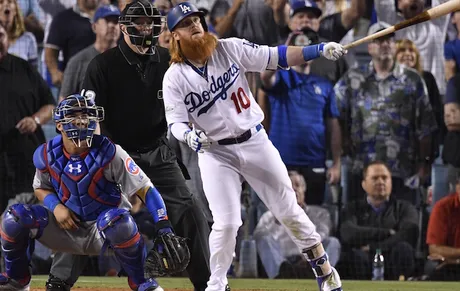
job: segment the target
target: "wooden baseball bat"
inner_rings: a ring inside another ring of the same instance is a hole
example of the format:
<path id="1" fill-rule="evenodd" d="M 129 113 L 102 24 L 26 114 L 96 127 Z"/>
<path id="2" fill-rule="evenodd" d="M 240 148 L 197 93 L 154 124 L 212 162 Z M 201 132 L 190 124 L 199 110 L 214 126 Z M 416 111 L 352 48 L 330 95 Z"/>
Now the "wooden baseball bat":
<path id="1" fill-rule="evenodd" d="M 349 44 L 345 45 L 345 49 L 349 49 L 355 47 L 359 45 L 379 38 L 390 34 L 407 27 L 430 20 L 437 18 L 456 11 L 460 9 L 460 0 L 451 0 L 442 4 L 427 10 L 412 18 L 403 21 L 385 29 L 355 41 Z M 439 36 L 443 38 L 445 36 Z"/>

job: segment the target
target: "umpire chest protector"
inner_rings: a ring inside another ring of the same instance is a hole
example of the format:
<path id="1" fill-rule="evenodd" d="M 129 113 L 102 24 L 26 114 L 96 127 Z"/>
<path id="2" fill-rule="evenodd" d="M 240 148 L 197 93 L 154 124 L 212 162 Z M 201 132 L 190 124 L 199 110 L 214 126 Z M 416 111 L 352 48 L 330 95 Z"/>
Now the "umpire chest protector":
<path id="1" fill-rule="evenodd" d="M 89 221 L 96 220 L 99 214 L 105 210 L 111 208 L 117 208 L 121 201 L 121 192 L 117 184 L 107 180 L 104 175 L 104 170 L 109 164 L 115 156 L 116 148 L 114 144 L 107 138 L 99 135 L 93 137 L 92 145 L 88 152 L 81 155 L 69 155 L 64 149 L 61 134 L 48 142 L 38 147 L 34 155 L 34 163 L 39 170 L 43 172 L 49 173 L 51 182 L 61 202 L 75 213 L 84 221 Z"/>

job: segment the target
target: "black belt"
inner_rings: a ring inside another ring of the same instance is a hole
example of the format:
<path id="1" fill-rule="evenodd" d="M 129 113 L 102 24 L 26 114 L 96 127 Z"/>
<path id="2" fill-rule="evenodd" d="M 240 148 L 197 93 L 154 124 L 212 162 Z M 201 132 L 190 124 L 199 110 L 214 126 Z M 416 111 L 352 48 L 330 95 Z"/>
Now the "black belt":
<path id="1" fill-rule="evenodd" d="M 142 154 L 150 152 L 155 150 L 163 143 L 165 142 L 162 140 L 166 138 L 162 137 L 152 143 L 151 145 L 139 147 L 135 147 L 123 146 L 123 148 L 126 152 L 130 153 L 135 153 Z"/>
<path id="2" fill-rule="evenodd" d="M 249 129 L 241 135 L 237 137 L 233 138 L 229 138 L 220 140 L 218 142 L 219 145 L 229 145 L 242 143 L 250 139 L 252 135 L 251 130 L 252 129 Z M 258 124 L 255 128 L 257 133 L 259 131 L 264 127 L 261 124 Z"/>

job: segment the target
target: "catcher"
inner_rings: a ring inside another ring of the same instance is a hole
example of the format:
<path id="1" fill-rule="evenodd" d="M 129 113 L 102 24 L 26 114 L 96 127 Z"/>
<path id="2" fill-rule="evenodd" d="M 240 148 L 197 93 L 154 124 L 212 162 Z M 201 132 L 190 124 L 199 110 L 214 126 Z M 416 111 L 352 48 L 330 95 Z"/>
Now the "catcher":
<path id="1" fill-rule="evenodd" d="M 182 271 L 186 268 L 190 258 L 189 250 L 184 239 L 175 235 L 168 219 L 166 208 L 161 196 L 149 179 L 133 160 L 120 146 L 113 143 L 105 136 L 94 134 L 98 122 L 102 121 L 104 117 L 103 107 L 96 106 L 92 98 L 79 95 L 71 95 L 64 99 L 52 113 L 57 129 L 61 134 L 36 149 L 33 159 L 36 169 L 33 185 L 37 197 L 45 206 L 38 205 L 16 204 L 8 208 L 3 217 L 1 238 L 6 272 L 0 275 L 0 290 L 29 290 L 31 275 L 29 268 L 29 261 L 34 248 L 35 238 L 52 250 L 77 254 L 96 255 L 105 253 L 107 247 L 112 249 L 124 272 L 128 277 L 128 283 L 131 290 L 146 291 L 164 291 L 152 276 Z M 140 197 L 153 217 L 157 239 L 148 259 L 143 239 L 129 211 L 131 207 L 128 198 L 135 194 Z M 148 265 L 145 271 L 143 265 Z"/>

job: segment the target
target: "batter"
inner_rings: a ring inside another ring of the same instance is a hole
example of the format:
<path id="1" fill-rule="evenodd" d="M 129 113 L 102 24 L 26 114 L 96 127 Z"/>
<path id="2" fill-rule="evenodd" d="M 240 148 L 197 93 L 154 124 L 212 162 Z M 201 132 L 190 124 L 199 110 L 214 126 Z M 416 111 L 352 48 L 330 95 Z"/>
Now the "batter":
<path id="1" fill-rule="evenodd" d="M 287 229 L 289 234 L 311 265 L 316 276 L 321 291 L 342 290 L 340 278 L 336 270 L 330 265 L 315 227 L 296 201 L 296 196 L 286 169 L 277 150 L 269 140 L 265 131 L 260 123 L 264 118 L 263 112 L 252 95 L 245 77 L 245 72 L 259 72 L 303 64 L 307 61 L 321 56 L 334 61 L 346 54 L 346 50 L 339 44 L 333 42 L 304 47 L 289 47 L 285 46 L 271 47 L 254 44 L 244 39 L 232 38 L 218 40 L 207 32 L 207 27 L 202 14 L 196 7 L 186 1 L 174 7 L 167 15 L 167 24 L 172 34 L 171 49 L 171 65 L 163 79 L 163 95 L 167 121 L 173 135 L 199 153 L 199 164 L 204 190 L 215 221 L 209 238 L 211 275 L 206 291 L 223 291 L 228 289 L 226 273 L 232 263 L 232 255 L 235 249 L 237 230 L 242 225 L 240 197 L 242 181 L 247 181 L 274 215 Z"/>

